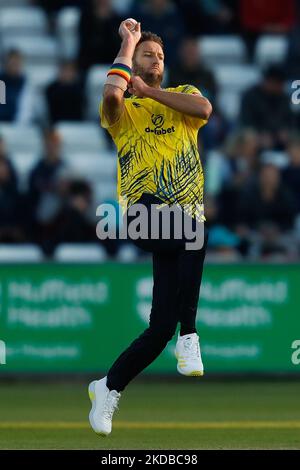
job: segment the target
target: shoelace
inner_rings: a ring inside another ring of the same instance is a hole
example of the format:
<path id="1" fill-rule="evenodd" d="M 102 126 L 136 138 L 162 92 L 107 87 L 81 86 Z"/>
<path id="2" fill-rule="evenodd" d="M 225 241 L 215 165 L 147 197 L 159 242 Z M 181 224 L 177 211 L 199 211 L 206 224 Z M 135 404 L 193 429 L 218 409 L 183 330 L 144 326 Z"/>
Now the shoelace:
<path id="1" fill-rule="evenodd" d="M 107 396 L 104 406 L 103 413 L 106 419 L 111 420 L 113 415 L 114 411 L 118 409 L 118 404 L 121 394 L 112 393 L 115 391 L 111 391 Z"/>
<path id="2" fill-rule="evenodd" d="M 186 338 L 183 343 L 184 350 L 187 354 L 190 359 L 198 359 L 200 356 L 200 351 L 198 339 Z"/>

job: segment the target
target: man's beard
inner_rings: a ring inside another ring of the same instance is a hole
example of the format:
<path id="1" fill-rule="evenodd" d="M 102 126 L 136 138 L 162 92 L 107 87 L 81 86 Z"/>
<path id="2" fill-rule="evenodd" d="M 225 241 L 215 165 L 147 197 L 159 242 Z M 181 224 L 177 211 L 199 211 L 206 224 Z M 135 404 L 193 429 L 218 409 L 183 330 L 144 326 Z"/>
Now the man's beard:
<path id="1" fill-rule="evenodd" d="M 160 85 L 163 79 L 163 74 L 159 73 L 159 74 L 154 72 L 154 73 L 150 71 L 146 71 L 141 67 L 140 67 L 136 64 L 134 64 L 133 69 L 133 74 L 136 75 L 140 76 L 144 82 L 148 85 L 152 87 L 159 88 Z"/>

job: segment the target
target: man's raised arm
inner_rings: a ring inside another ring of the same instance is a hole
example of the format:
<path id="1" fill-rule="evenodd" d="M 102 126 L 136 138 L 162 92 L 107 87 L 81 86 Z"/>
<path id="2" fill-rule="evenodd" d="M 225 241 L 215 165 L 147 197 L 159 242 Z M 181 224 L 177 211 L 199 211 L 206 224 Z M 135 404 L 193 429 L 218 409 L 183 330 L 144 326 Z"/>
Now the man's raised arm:
<path id="1" fill-rule="evenodd" d="M 208 120 L 212 111 L 212 106 L 208 99 L 197 93 L 188 94 L 179 92 L 172 92 L 148 86 L 140 76 L 132 76 L 129 92 L 139 97 L 148 97 L 173 109 L 188 115 L 198 117 L 205 120 Z"/>
<path id="2" fill-rule="evenodd" d="M 124 105 L 124 92 L 126 91 L 128 83 L 131 77 L 132 60 L 136 45 L 141 37 L 141 27 L 140 22 L 136 24 L 134 31 L 131 31 L 127 28 L 125 19 L 120 26 L 119 33 L 122 39 L 122 42 L 120 50 L 112 66 L 108 72 L 108 76 L 103 91 L 103 111 L 110 125 L 114 124 L 119 118 L 122 113 Z"/>

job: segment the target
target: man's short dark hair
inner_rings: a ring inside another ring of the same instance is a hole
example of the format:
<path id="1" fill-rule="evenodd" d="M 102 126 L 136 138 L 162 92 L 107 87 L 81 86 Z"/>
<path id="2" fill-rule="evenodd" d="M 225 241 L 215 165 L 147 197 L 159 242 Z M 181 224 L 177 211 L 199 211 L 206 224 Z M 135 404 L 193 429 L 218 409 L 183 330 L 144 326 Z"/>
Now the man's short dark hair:
<path id="1" fill-rule="evenodd" d="M 139 41 L 136 46 L 136 50 L 138 46 L 142 43 L 146 41 L 152 41 L 157 43 L 162 47 L 160 48 L 164 49 L 164 45 L 162 40 L 161 37 L 156 34 L 149 31 L 142 31 L 140 40 Z"/>
<path id="2" fill-rule="evenodd" d="M 11 48 L 6 52 L 5 57 L 6 60 L 10 59 L 12 57 L 16 57 L 21 58 L 23 57 L 21 52 L 20 50 L 15 48 Z"/>

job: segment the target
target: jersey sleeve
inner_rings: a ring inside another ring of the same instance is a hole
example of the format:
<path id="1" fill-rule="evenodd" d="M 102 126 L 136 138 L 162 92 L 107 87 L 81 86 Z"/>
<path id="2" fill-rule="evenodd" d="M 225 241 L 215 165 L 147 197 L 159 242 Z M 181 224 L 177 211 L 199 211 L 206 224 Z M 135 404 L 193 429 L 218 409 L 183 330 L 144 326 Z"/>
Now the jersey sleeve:
<path id="1" fill-rule="evenodd" d="M 119 134 L 121 127 L 123 131 L 124 130 L 128 129 L 130 119 L 129 118 L 129 117 L 126 100 L 124 100 L 124 105 L 123 110 L 119 118 L 115 123 L 111 124 L 108 121 L 103 109 L 103 99 L 100 103 L 99 109 L 100 119 L 101 126 L 108 131 L 113 138 L 114 138 Z"/>
<path id="2" fill-rule="evenodd" d="M 191 116 L 184 114 L 184 118 L 188 125 L 196 129 L 199 129 L 205 125 L 205 124 L 209 121 L 198 117 Z M 198 88 L 192 85 L 182 85 L 184 86 L 180 87 L 180 91 L 181 93 L 194 94 L 200 94 L 201 97 L 203 95 L 202 94 Z"/>

